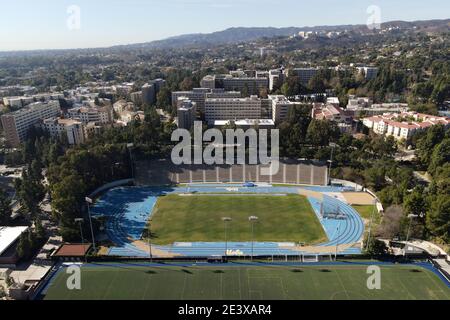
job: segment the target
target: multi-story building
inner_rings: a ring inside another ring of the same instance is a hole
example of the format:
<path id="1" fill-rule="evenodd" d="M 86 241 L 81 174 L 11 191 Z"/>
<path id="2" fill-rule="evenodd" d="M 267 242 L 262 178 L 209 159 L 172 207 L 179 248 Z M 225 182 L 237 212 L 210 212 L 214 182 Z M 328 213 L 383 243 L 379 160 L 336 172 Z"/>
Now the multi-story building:
<path id="1" fill-rule="evenodd" d="M 282 87 L 281 86 L 285 78 L 283 69 L 274 69 L 269 71 L 269 76 L 268 74 L 269 80 L 269 90 L 272 91 L 276 88 Z"/>
<path id="2" fill-rule="evenodd" d="M 200 85 L 202 88 L 215 89 L 216 87 L 216 77 L 213 75 L 207 75 L 200 81 Z"/>
<path id="3" fill-rule="evenodd" d="M 143 96 L 142 91 L 138 91 L 130 93 L 130 100 L 134 103 L 139 105 L 143 103 Z"/>
<path id="4" fill-rule="evenodd" d="M 388 113 L 381 115 L 369 117 L 363 119 L 363 124 L 367 127 L 371 129 L 377 134 L 391 136 L 398 140 L 406 140 L 413 136 L 418 131 L 426 129 L 432 126 L 440 124 L 448 128 L 450 127 L 450 118 L 446 117 L 441 117 L 417 113 L 415 112 L 406 112 L 402 113 Z"/>
<path id="5" fill-rule="evenodd" d="M 239 92 L 247 91 L 251 95 L 258 95 L 261 89 L 268 89 L 269 85 L 269 79 L 266 77 L 235 77 L 228 75 L 221 80 L 223 84 L 223 88 L 227 91 L 241 91 Z"/>
<path id="6" fill-rule="evenodd" d="M 85 124 L 90 122 L 94 122 L 98 124 L 110 124 L 113 120 L 113 108 L 109 106 L 103 107 L 96 107 L 98 108 L 90 107 L 81 107 L 73 108 L 68 110 L 68 114 L 71 119 L 78 120 Z"/>
<path id="7" fill-rule="evenodd" d="M 74 145 L 82 143 L 85 141 L 84 129 L 83 125 L 81 121 L 70 119 L 54 118 L 50 118 L 44 120 L 41 126 L 45 130 L 49 132 L 51 136 L 56 137 L 66 136 L 69 144 Z"/>
<path id="8" fill-rule="evenodd" d="M 269 95 L 268 98 L 269 103 L 272 109 L 271 116 L 272 114 L 272 119 L 275 123 L 279 123 L 284 121 L 287 120 L 290 109 L 294 108 L 297 106 L 303 105 L 303 103 L 299 102 L 293 102 L 287 99 L 285 96 L 281 95 Z"/>
<path id="9" fill-rule="evenodd" d="M 237 91 L 226 91 L 223 89 L 195 88 L 190 91 L 178 91 L 172 92 L 172 103 L 173 107 L 177 107 L 178 100 L 180 97 L 188 99 L 196 103 L 196 108 L 198 112 L 205 113 L 205 100 L 209 98 L 241 98 L 241 93 Z"/>
<path id="10" fill-rule="evenodd" d="M 256 119 L 261 119 L 261 100 L 256 96 L 252 96 L 248 98 L 220 98 L 206 99 L 205 104 L 205 119 L 209 125 L 214 125 L 215 120 L 233 120 Z"/>
<path id="11" fill-rule="evenodd" d="M 360 105 L 347 105 L 347 111 L 352 112 L 355 117 L 365 117 L 377 115 L 381 115 L 387 113 L 399 113 L 408 112 L 409 108 L 407 103 L 383 103 L 379 104 L 369 104 L 368 106 Z"/>
<path id="12" fill-rule="evenodd" d="M 312 118 L 320 120 L 326 120 L 333 121 L 339 123 L 345 123 L 350 124 L 353 120 L 353 113 L 348 111 L 341 108 L 337 105 L 333 104 L 329 104 L 315 103 L 313 106 L 312 114 Z"/>
<path id="13" fill-rule="evenodd" d="M 376 78 L 376 77 L 378 74 L 378 69 L 377 67 L 373 67 L 365 66 L 363 67 L 357 67 L 358 72 L 359 74 L 363 74 L 366 80 L 370 80 Z"/>
<path id="14" fill-rule="evenodd" d="M 180 98 L 178 101 L 177 113 L 178 121 L 178 127 L 184 129 L 190 130 L 193 126 L 196 118 L 196 103 L 188 99 L 184 99 Z"/>
<path id="15" fill-rule="evenodd" d="M 317 68 L 294 68 L 289 70 L 288 75 L 298 77 L 301 84 L 306 86 L 309 83 L 310 79 L 316 75 L 319 69 Z"/>
<path id="16" fill-rule="evenodd" d="M 19 146 L 26 139 L 29 129 L 41 121 L 45 119 L 56 117 L 60 114 L 60 106 L 59 101 L 51 101 L 46 103 L 40 102 L 33 103 L 17 111 L 2 115 L 1 120 L 2 124 L 8 144 L 15 147 Z"/>
<path id="17" fill-rule="evenodd" d="M 157 95 L 165 83 L 165 80 L 161 79 L 155 79 L 145 84 L 142 88 L 142 102 L 146 104 L 153 105 L 156 103 L 157 99 Z"/>

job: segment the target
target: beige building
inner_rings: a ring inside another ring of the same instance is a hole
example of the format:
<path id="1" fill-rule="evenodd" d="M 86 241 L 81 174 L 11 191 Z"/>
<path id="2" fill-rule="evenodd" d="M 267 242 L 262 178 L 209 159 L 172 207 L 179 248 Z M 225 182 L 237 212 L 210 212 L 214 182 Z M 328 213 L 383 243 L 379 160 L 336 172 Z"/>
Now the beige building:
<path id="1" fill-rule="evenodd" d="M 50 101 L 46 103 L 41 102 L 33 103 L 17 111 L 2 115 L 1 120 L 7 142 L 10 146 L 17 147 L 23 142 L 24 142 L 31 127 L 46 119 L 59 116 L 60 112 L 60 106 L 59 101 Z"/>
<path id="2" fill-rule="evenodd" d="M 50 135 L 54 137 L 61 136 L 66 136 L 69 144 L 74 145 L 82 143 L 85 141 L 84 127 L 81 121 L 71 119 L 52 118 L 48 119 L 45 119 L 42 124 L 42 128 L 50 133 Z"/>
<path id="3" fill-rule="evenodd" d="M 277 124 L 286 120 L 287 120 L 289 113 L 290 109 L 291 109 L 297 106 L 303 105 L 303 103 L 297 102 L 293 102 L 289 100 L 283 95 L 270 95 L 269 94 L 268 99 L 271 104 L 272 112 L 271 111 L 272 120 Z"/>
<path id="4" fill-rule="evenodd" d="M 94 122 L 98 124 L 108 124 L 112 123 L 113 119 L 113 108 L 109 106 L 103 107 L 82 107 L 69 109 L 68 112 L 70 118 L 81 121 L 84 125 L 90 122 Z"/>
<path id="5" fill-rule="evenodd" d="M 213 125 L 216 120 L 233 120 L 256 119 L 260 119 L 262 114 L 261 107 L 262 107 L 261 100 L 256 96 L 252 96 L 248 98 L 222 98 L 206 99 L 205 104 L 205 119 L 209 125 Z"/>

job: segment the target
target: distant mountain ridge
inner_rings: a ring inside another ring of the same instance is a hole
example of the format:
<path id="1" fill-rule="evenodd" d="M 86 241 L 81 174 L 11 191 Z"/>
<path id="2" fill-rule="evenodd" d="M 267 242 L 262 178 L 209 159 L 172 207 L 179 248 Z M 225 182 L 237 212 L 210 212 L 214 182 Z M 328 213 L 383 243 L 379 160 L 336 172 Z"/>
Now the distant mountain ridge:
<path id="1" fill-rule="evenodd" d="M 221 31 L 209 33 L 201 33 L 181 35 L 145 43 L 128 45 L 150 48 L 172 48 L 188 46 L 200 46 L 237 43 L 255 40 L 263 38 L 269 38 L 281 36 L 288 36 L 296 34 L 301 31 L 342 31 L 347 30 L 352 31 L 359 31 L 368 30 L 366 25 L 339 25 L 337 26 L 292 27 L 277 28 L 273 27 L 234 27 Z M 450 31 L 450 19 L 444 20 L 437 20 L 415 21 L 411 22 L 403 21 L 394 21 L 382 23 L 382 28 L 398 27 L 404 29 L 411 29 L 437 31 Z"/>

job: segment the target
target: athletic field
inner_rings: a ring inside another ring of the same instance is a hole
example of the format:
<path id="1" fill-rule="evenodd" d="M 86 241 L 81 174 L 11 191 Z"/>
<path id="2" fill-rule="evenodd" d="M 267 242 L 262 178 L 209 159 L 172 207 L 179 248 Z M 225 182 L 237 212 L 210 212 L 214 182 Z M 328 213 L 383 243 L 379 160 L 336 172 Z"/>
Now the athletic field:
<path id="1" fill-rule="evenodd" d="M 318 299 L 322 300 L 339 299 L 450 299 L 450 289 L 436 274 L 429 270 L 416 265 L 381 265 L 381 290 L 371 290 L 367 289 L 367 265 L 348 264 L 336 265 L 300 265 L 294 266 L 266 265 L 262 266 L 231 264 L 226 265 L 176 266 L 153 265 L 149 267 L 126 264 L 88 265 L 81 268 L 81 290 L 68 290 L 66 286 L 67 273 L 62 268 L 48 287 L 45 299 L 108 299 L 131 299 L 135 300 L 148 299 L 168 299 L 172 300 L 187 299 L 201 300 L 214 299 L 236 300 L 257 299 Z"/>
<path id="2" fill-rule="evenodd" d="M 237 194 L 233 195 L 218 195 L 210 194 L 181 196 L 176 194 L 159 197 L 153 212 L 151 221 L 152 241 L 156 244 L 166 245 L 176 242 L 220 242 L 225 240 L 225 227 L 222 217 L 229 217 L 233 220 L 228 223 L 227 233 L 229 241 L 252 241 L 252 229 L 248 217 L 257 216 L 258 220 L 254 225 L 254 240 L 264 242 L 303 242 L 311 244 L 326 241 L 326 236 L 320 223 L 312 209 L 310 204 L 306 197 L 298 195 L 262 195 L 258 194 L 248 195 Z"/>

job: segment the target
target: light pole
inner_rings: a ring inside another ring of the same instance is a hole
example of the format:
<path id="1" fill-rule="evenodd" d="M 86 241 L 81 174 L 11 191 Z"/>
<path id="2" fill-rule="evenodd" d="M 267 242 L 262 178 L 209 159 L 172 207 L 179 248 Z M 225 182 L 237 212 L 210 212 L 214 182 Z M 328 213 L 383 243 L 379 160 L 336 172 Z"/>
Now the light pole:
<path id="1" fill-rule="evenodd" d="M 131 169 L 131 174 L 133 181 L 134 179 L 134 171 L 132 155 L 131 148 L 133 148 L 134 144 L 133 143 L 129 143 L 126 145 L 129 152 L 130 163 Z"/>
<path id="2" fill-rule="evenodd" d="M 252 231 L 251 246 L 251 261 L 253 261 L 254 249 L 254 223 L 259 220 L 257 216 L 251 216 L 250 215 L 249 220 L 251 224 Z"/>
<path id="3" fill-rule="evenodd" d="M 80 231 L 81 240 L 83 248 L 84 251 L 84 239 L 82 227 L 82 222 L 83 224 L 84 220 L 83 218 L 77 218 L 73 220 L 76 222 L 74 223 L 79 223 Z M 86 262 L 86 255 L 84 255 L 85 260 Z"/>
<path id="4" fill-rule="evenodd" d="M 94 234 L 93 230 L 92 221 L 90 210 L 90 204 L 94 203 L 93 202 L 93 200 L 91 198 L 87 197 L 85 197 L 85 200 L 87 204 L 89 220 L 91 232 L 92 241 L 93 245 L 94 252 L 96 252 L 96 248 Z"/>
<path id="5" fill-rule="evenodd" d="M 368 252 L 370 244 L 371 228 L 372 230 L 373 217 L 376 206 L 378 201 L 376 200 L 378 199 L 374 199 L 373 209 L 371 214 L 369 226 L 367 242 L 366 247 L 366 252 Z"/>
<path id="6" fill-rule="evenodd" d="M 329 163 L 328 176 L 328 183 L 331 184 L 331 171 L 333 159 L 333 156 L 334 150 L 337 145 L 336 143 L 329 143 L 329 146 L 332 147 L 331 152 Z"/>
<path id="7" fill-rule="evenodd" d="M 228 252 L 227 244 L 228 240 L 227 236 L 228 222 L 232 221 L 233 220 L 229 217 L 223 217 L 222 219 L 224 223 L 225 235 L 225 257 L 227 260 L 227 250 Z"/>
<path id="8" fill-rule="evenodd" d="M 337 229 L 337 233 L 338 233 L 337 235 L 335 251 L 335 261 L 337 261 L 337 256 L 339 243 L 340 233 L 341 220 L 340 219 Z"/>

